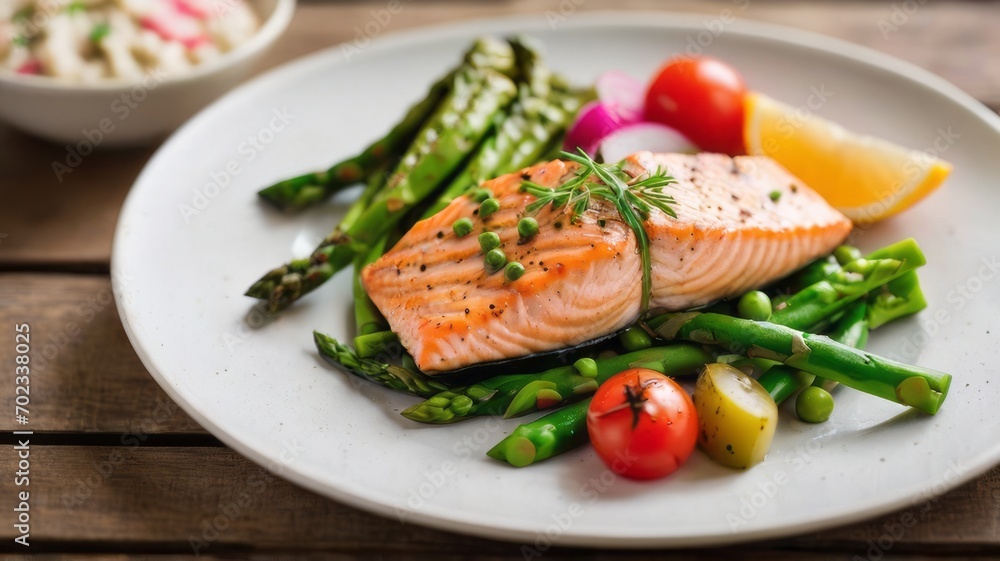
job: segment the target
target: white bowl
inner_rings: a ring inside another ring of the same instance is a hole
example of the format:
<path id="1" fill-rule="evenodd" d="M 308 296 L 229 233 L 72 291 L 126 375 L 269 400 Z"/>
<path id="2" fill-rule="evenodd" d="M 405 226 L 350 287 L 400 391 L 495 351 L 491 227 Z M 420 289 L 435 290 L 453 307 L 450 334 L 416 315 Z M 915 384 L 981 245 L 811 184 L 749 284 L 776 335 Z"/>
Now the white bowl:
<path id="1" fill-rule="evenodd" d="M 168 77 L 147 76 L 141 83 L 111 79 L 95 84 L 76 84 L 42 76 L 0 73 L 0 119 L 24 131 L 89 152 L 98 146 L 119 146 L 153 141 L 168 134 L 199 110 L 244 79 L 262 54 L 270 47 L 286 28 L 294 12 L 295 0 L 248 0 L 264 22 L 260 30 L 246 43 L 216 59 L 194 67 L 190 72 Z"/>

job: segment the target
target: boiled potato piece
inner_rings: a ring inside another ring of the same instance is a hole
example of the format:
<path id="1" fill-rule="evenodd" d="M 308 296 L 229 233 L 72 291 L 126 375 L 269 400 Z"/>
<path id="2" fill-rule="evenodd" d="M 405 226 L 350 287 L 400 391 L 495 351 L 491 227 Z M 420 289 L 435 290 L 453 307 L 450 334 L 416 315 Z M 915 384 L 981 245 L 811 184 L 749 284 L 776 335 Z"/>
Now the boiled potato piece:
<path id="1" fill-rule="evenodd" d="M 763 387 L 754 379 L 743 372 L 727 364 L 708 364 L 697 380 L 693 398 L 699 418 L 700 428 L 698 442 L 701 449 L 716 462 L 733 468 L 748 468 L 763 460 L 771 445 L 777 424 L 778 410 L 774 401 Z"/>

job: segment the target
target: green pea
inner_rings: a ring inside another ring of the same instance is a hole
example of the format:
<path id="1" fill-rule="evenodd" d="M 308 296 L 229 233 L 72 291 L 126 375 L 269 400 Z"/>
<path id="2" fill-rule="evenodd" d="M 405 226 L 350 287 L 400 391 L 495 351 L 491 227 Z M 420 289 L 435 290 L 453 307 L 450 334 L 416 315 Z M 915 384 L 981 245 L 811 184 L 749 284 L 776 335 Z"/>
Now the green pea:
<path id="1" fill-rule="evenodd" d="M 539 229 L 539 225 L 536 219 L 532 217 L 524 217 L 519 220 L 517 228 L 520 238 L 524 240 L 528 240 L 538 233 Z"/>
<path id="2" fill-rule="evenodd" d="M 490 197 L 483 201 L 480 206 L 479 213 L 480 217 L 484 219 L 488 218 L 497 212 L 500 208 L 500 204 L 497 199 Z"/>
<path id="3" fill-rule="evenodd" d="M 574 362 L 574 367 L 581 376 L 591 378 L 595 378 L 598 373 L 597 364 L 595 360 L 591 358 L 581 358 Z"/>
<path id="4" fill-rule="evenodd" d="M 819 423 L 824 422 L 829 419 L 834 409 L 834 401 L 831 394 L 822 388 L 817 386 L 809 386 L 801 391 L 796 399 L 795 408 L 797 414 L 801 421 L 812 423 Z"/>
<path id="5" fill-rule="evenodd" d="M 645 330 L 637 326 L 629 328 L 620 335 L 620 340 L 625 349 L 631 352 L 647 348 L 652 346 L 652 340 L 650 336 Z"/>
<path id="6" fill-rule="evenodd" d="M 478 203 L 481 203 L 493 196 L 491 190 L 483 188 L 477 188 L 469 193 L 469 198 Z"/>
<path id="7" fill-rule="evenodd" d="M 743 295 L 738 302 L 738 313 L 743 318 L 758 321 L 766 321 L 770 318 L 772 311 L 772 307 L 770 299 L 766 294 L 760 291 L 752 291 Z"/>
<path id="8" fill-rule="evenodd" d="M 512 262 L 507 264 L 504 270 L 504 274 L 506 279 L 510 281 L 515 281 L 519 279 L 525 272 L 524 266 L 517 262 Z"/>
<path id="9" fill-rule="evenodd" d="M 492 273 L 497 271 L 504 267 L 507 259 L 505 254 L 500 248 L 495 248 L 488 252 L 485 257 L 485 265 L 489 273 Z"/>
<path id="10" fill-rule="evenodd" d="M 833 254 L 835 258 L 840 265 L 845 265 L 850 262 L 854 261 L 863 257 L 861 251 L 856 247 L 848 245 L 841 245 L 835 249 Z"/>
<path id="11" fill-rule="evenodd" d="M 473 222 L 467 217 L 465 218 L 460 218 L 453 223 L 452 228 L 456 236 L 461 237 L 469 235 L 473 229 Z"/>
<path id="12" fill-rule="evenodd" d="M 774 190 L 769 193 L 769 197 L 772 201 L 777 202 L 779 201 L 782 195 L 782 192 L 778 190 Z"/>
<path id="13" fill-rule="evenodd" d="M 484 254 L 496 248 L 500 247 L 501 241 L 499 235 L 493 232 L 484 232 L 478 236 L 479 243 Z"/>

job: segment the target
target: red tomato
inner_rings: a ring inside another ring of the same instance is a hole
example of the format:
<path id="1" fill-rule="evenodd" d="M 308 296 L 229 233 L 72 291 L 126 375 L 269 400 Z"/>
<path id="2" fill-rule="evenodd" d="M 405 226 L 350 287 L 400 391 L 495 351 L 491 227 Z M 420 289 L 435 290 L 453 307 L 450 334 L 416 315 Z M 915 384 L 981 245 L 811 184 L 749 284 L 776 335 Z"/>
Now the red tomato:
<path id="1" fill-rule="evenodd" d="M 678 57 L 667 62 L 651 82 L 646 95 L 646 119 L 670 126 L 686 136 L 703 150 L 737 155 L 745 153 L 743 136 L 745 84 L 742 78 L 733 68 L 718 60 L 706 57 Z"/>
<path id="2" fill-rule="evenodd" d="M 587 424 L 590 440 L 601 459 L 617 474 L 636 479 L 655 479 L 672 473 L 689 458 L 693 451 L 697 440 L 698 420 L 692 399 L 686 391 L 670 378 L 653 370 L 642 368 L 632 368 L 613 376 L 598 389 L 588 409 Z"/>

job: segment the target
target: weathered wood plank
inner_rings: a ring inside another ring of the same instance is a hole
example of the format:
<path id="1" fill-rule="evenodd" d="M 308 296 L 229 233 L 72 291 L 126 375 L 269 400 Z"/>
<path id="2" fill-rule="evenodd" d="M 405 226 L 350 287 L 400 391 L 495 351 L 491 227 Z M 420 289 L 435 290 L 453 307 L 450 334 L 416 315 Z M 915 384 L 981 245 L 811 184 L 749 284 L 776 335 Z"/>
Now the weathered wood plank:
<path id="1" fill-rule="evenodd" d="M 472 552 L 496 556 L 518 554 L 516 545 L 449 534 L 371 515 L 339 504 L 296 487 L 225 448 L 77 447 L 32 446 L 31 450 L 31 542 L 55 548 L 61 543 L 169 544 L 164 552 L 218 554 L 236 549 L 253 548 L 363 552 L 405 552 L 412 555 L 438 553 L 458 556 Z M 929 508 L 915 507 L 912 523 L 903 511 L 864 523 L 807 536 L 752 545 L 740 559 L 753 559 L 763 551 L 834 551 L 865 557 L 867 549 L 881 541 L 883 553 L 931 553 L 933 548 L 954 553 L 1000 552 L 997 524 L 1000 517 L 1000 468 L 930 503 Z M 17 490 L 13 477 L 0 478 L 0 497 L 14 497 Z M 0 448 L 0 465 L 15 466 L 15 450 L 8 446 Z M 0 525 L 0 543 L 9 542 L 15 531 L 10 525 Z M 577 558 L 580 554 L 556 549 L 557 557 Z"/>
<path id="2" fill-rule="evenodd" d="M 5 331 L 4 344 L 0 346 L 0 364 L 14 364 L 13 324 L 28 323 L 31 335 L 31 372 L 29 428 L 34 430 L 118 433 L 125 439 L 166 432 L 205 432 L 166 396 L 142 365 L 127 339 L 118 316 L 109 281 L 104 276 L 82 275 L 0 273 L 0 329 Z M 0 389 L 0 401 L 5 411 L 14 411 L 14 385 L 12 379 Z M 0 430 L 18 430 L 11 413 L 0 417 Z"/>
<path id="3" fill-rule="evenodd" d="M 121 151 L 100 151 L 87 157 L 59 182 L 51 163 L 66 161 L 67 147 L 38 141 L 0 124 L 0 235 L 0 268 L 107 268 L 115 217 L 130 185 L 151 153 L 149 148 Z M 1000 58 L 992 55 L 1000 49 L 1000 2 L 931 2 L 921 5 L 914 13 L 899 15 L 891 2 L 797 2 L 766 0 L 720 0 L 708 2 L 681 0 L 669 3 L 670 10 L 705 14 L 706 23 L 722 16 L 726 9 L 742 18 L 781 23 L 847 39 L 908 60 L 937 73 L 988 104 L 1000 106 Z M 503 2 L 403 2 L 403 9 L 381 29 L 379 36 L 413 27 L 468 18 L 483 18 L 515 13 L 535 13 L 540 19 L 566 11 L 566 6 L 579 5 L 574 13 L 608 9 L 663 10 L 666 5 L 655 0 L 546 0 L 514 0 Z M 376 0 L 344 3 L 313 3 L 300 5 L 289 30 L 261 64 L 262 70 L 321 48 L 351 40 L 373 18 L 372 11 L 386 8 L 384 1 Z"/>

